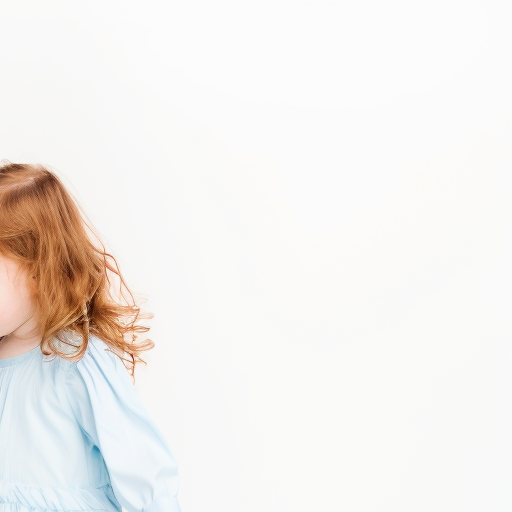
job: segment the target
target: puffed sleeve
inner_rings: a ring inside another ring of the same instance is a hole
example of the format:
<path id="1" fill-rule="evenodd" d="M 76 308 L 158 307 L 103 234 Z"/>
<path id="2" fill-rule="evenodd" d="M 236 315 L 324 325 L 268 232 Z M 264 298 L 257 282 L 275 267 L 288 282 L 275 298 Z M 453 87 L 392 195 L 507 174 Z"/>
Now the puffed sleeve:
<path id="1" fill-rule="evenodd" d="M 109 473 L 113 491 L 120 505 L 129 512 L 180 512 L 177 496 L 178 490 L 178 467 L 174 456 L 162 433 L 155 424 L 146 408 L 137 395 L 128 371 L 119 357 L 108 349 L 107 344 L 95 336 L 91 336 L 84 357 L 70 365 L 66 375 L 66 390 L 78 423 L 101 452 Z"/>

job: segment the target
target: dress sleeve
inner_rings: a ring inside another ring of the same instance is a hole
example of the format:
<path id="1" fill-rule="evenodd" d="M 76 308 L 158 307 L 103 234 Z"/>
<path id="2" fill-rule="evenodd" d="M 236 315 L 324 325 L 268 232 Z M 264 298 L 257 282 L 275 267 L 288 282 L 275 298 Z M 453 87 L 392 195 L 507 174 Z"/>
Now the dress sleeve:
<path id="1" fill-rule="evenodd" d="M 155 424 L 146 408 L 137 395 L 127 370 L 119 357 L 111 351 L 103 340 L 91 336 L 85 353 L 81 360 L 70 365 L 66 377 L 66 388 L 71 405 L 79 425 L 101 452 L 110 476 L 113 491 L 121 506 L 129 512 L 181 512 L 177 498 L 179 479 L 178 467 L 174 456 L 162 433 Z"/>

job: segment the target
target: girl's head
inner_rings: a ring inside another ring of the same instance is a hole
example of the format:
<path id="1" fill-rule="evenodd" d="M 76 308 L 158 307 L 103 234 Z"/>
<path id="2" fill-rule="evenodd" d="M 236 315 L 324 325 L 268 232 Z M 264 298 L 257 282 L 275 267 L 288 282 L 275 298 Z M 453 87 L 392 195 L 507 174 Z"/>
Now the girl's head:
<path id="1" fill-rule="evenodd" d="M 135 344 L 136 334 L 148 331 L 149 327 L 136 324 L 138 317 L 153 318 L 151 313 L 141 315 L 132 295 L 120 273 L 115 258 L 109 254 L 89 224 L 85 222 L 86 215 L 80 212 L 78 204 L 54 172 L 40 164 L 15 164 L 10 162 L 0 166 L 0 336 L 7 335 L 31 315 L 42 345 L 62 357 L 71 359 L 53 345 L 52 340 L 64 329 L 70 329 L 80 334 L 85 340 L 74 359 L 80 359 L 87 347 L 89 332 L 95 334 L 113 347 L 120 356 L 128 352 L 132 365 L 132 376 L 137 361 L 145 363 L 139 356 L 140 351 L 151 349 L 155 344 L 149 339 L 142 345 Z M 120 296 L 112 297 L 112 283 L 109 277 L 119 278 Z M 101 249 L 94 245 L 88 231 L 100 241 Z M 128 292 L 132 301 L 127 301 L 122 288 Z"/>

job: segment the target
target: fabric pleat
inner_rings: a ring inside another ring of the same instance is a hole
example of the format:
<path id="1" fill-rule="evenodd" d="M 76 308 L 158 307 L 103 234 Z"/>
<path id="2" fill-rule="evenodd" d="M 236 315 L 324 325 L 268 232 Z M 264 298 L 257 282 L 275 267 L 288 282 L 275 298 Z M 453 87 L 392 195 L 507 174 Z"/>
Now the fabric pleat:
<path id="1" fill-rule="evenodd" d="M 70 512 L 75 511 L 103 511 L 108 510 L 105 506 L 105 496 L 113 495 L 109 484 L 99 488 L 77 488 L 71 489 L 67 488 L 45 487 L 28 486 L 4 482 L 0 482 L 0 511 L 3 512 L 20 510 L 24 512 L 45 511 L 49 510 Z M 110 510 L 117 510 L 121 512 L 121 508 L 112 503 Z"/>

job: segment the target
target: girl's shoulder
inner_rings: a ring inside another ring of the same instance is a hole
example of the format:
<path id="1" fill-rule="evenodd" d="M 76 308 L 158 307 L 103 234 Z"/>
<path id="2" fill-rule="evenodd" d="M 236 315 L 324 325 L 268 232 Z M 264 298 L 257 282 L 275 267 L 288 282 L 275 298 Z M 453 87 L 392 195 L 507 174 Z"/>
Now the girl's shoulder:
<path id="1" fill-rule="evenodd" d="M 129 379 L 128 372 L 119 355 L 113 350 L 111 345 L 96 335 L 90 334 L 85 351 L 79 360 L 60 358 L 59 365 L 63 372 L 64 378 L 68 386 L 85 392 L 102 390 L 111 387 L 116 389 L 129 387 L 127 383 L 133 384 Z M 84 342 L 81 336 L 70 333 L 67 333 L 69 337 L 65 339 L 68 343 L 66 351 L 79 351 Z"/>
<path id="2" fill-rule="evenodd" d="M 115 364 L 115 359 L 121 359 L 112 350 L 111 346 L 97 335 L 90 333 L 88 339 L 86 350 L 79 359 L 68 359 L 59 356 L 60 364 L 65 368 L 86 366 L 91 364 L 102 366 L 106 364 L 109 365 Z M 67 329 L 60 332 L 58 337 L 53 340 L 53 345 L 60 351 L 67 356 L 73 357 L 77 356 L 84 342 L 81 335 L 73 331 Z M 55 358 L 56 354 L 47 357 L 47 361 Z"/>

